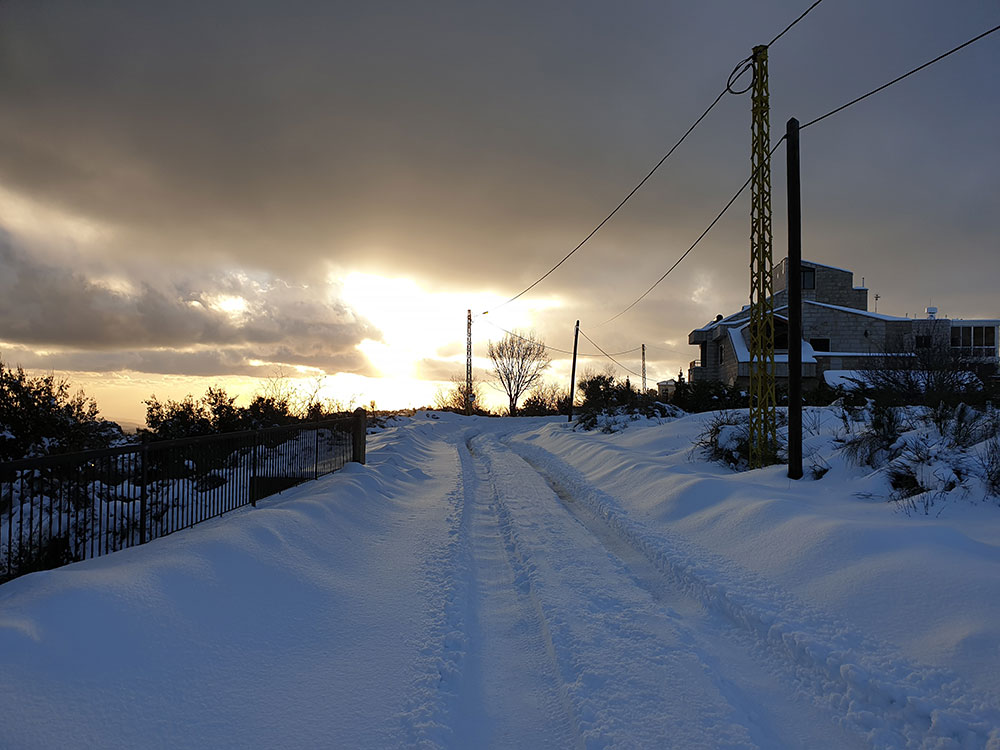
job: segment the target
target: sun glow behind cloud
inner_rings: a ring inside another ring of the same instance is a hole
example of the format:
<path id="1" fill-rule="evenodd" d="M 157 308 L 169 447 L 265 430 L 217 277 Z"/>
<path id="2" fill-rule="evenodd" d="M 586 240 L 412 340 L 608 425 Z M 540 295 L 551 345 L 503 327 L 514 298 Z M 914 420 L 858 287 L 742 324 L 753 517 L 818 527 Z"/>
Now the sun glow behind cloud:
<path id="1" fill-rule="evenodd" d="M 558 299 L 536 299 L 509 306 L 490 314 L 492 326 L 484 326 L 483 311 L 501 305 L 507 299 L 491 292 L 468 294 L 428 291 L 411 279 L 386 277 L 374 274 L 354 272 L 341 280 L 331 279 L 331 285 L 339 286 L 342 300 L 368 319 L 382 332 L 382 340 L 367 339 L 357 346 L 378 370 L 379 374 L 420 397 L 426 397 L 427 381 L 421 378 L 419 364 L 433 359 L 444 366 L 453 365 L 455 375 L 464 375 L 467 310 L 472 309 L 475 321 L 473 337 L 477 368 L 481 368 L 486 339 L 503 335 L 498 329 L 532 328 L 536 313 L 562 305 Z"/>
<path id="2" fill-rule="evenodd" d="M 111 227 L 93 218 L 80 216 L 35 200 L 23 194 L 17 193 L 0 186 L 0 210 L 3 216 L 3 227 L 17 234 L 33 238 L 41 238 L 48 242 L 55 240 L 66 240 L 79 245 L 89 245 L 112 235 Z"/>

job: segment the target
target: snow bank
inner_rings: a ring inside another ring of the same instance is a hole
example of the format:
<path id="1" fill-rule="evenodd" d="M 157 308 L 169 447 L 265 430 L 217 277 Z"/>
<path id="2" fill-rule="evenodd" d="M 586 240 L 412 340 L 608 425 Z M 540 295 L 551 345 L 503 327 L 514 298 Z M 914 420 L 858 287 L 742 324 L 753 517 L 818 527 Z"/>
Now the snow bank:
<path id="1" fill-rule="evenodd" d="M 444 479 L 430 477 L 421 467 L 435 464 L 447 468 L 455 453 L 415 425 L 399 450 L 385 450 L 383 435 L 371 438 L 368 468 L 353 464 L 335 474 L 195 528 L 106 557 L 20 578 L 0 587 L 0 695 L 8 717 L 0 725 L 0 747 L 22 750 L 62 747 L 136 748 L 383 747 L 398 744 L 404 715 L 413 709 L 428 658 L 422 652 L 440 606 L 427 590 L 424 559 L 446 553 L 448 508 L 439 501 L 455 487 L 455 471 L 443 471 Z"/>
<path id="2" fill-rule="evenodd" d="M 718 610 L 801 667 L 799 680 L 820 680 L 820 691 L 841 707 L 847 720 L 866 731 L 873 745 L 921 747 L 928 737 L 961 737 L 972 748 L 1000 742 L 1000 513 L 995 503 L 951 502 L 941 517 L 906 516 L 885 503 L 857 497 L 859 493 L 883 490 L 883 478 L 836 461 L 822 481 L 788 481 L 783 466 L 738 474 L 703 463 L 689 449 L 709 416 L 693 415 L 667 425 L 646 427 L 612 435 L 583 435 L 554 424 L 516 438 L 512 445 L 552 482 L 583 503 L 707 605 Z"/>

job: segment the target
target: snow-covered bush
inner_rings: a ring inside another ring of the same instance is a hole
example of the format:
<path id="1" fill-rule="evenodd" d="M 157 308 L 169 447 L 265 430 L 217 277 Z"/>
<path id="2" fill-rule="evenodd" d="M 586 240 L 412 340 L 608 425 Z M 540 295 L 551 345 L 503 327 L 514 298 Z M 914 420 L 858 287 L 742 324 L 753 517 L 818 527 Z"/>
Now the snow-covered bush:
<path id="1" fill-rule="evenodd" d="M 750 456 L 750 424 L 748 412 L 727 410 L 714 413 L 694 443 L 694 450 L 700 453 L 706 459 L 723 464 L 736 471 L 744 471 L 749 468 Z M 776 444 L 770 446 L 764 458 L 765 465 L 778 464 L 785 452 L 785 441 L 779 433 Z M 785 412 L 778 412 L 778 425 L 788 424 Z"/>
<path id="2" fill-rule="evenodd" d="M 1000 438 L 995 434 L 985 442 L 977 458 L 979 472 L 987 493 L 1000 498 Z"/>
<path id="3" fill-rule="evenodd" d="M 943 438 L 956 447 L 967 448 L 981 442 L 997 432 L 997 424 L 985 412 L 979 411 L 962 403 L 952 408 L 942 402 L 934 409 L 929 411 L 928 417 Z"/>
<path id="4" fill-rule="evenodd" d="M 619 382 L 606 373 L 583 377 L 578 387 L 583 395 L 583 403 L 577 413 L 576 428 L 586 430 L 599 429 L 606 433 L 617 432 L 627 427 L 629 423 L 642 419 L 660 419 L 675 418 L 685 413 L 678 407 L 653 400 L 649 395 L 640 393 L 632 387 L 629 379 Z"/>
<path id="5" fill-rule="evenodd" d="M 956 491 L 963 495 L 969 492 L 967 483 L 971 473 L 964 455 L 954 450 L 955 446 L 946 440 L 936 440 L 928 434 L 920 434 L 911 440 L 907 440 L 901 455 L 889 464 L 886 471 L 892 491 L 889 496 L 889 501 L 900 504 L 907 512 L 918 511 L 928 515 L 937 501 Z"/>
<path id="6" fill-rule="evenodd" d="M 984 496 L 1000 496 L 1000 441 L 995 414 L 991 411 L 982 411 L 961 403 L 951 407 L 943 403 L 935 408 L 886 406 L 875 402 L 865 408 L 858 422 L 844 409 L 841 413 L 843 427 L 837 442 L 847 459 L 857 466 L 867 466 L 884 473 L 889 485 L 888 500 L 909 512 L 929 513 L 941 500 L 969 496 L 978 484 Z"/>
<path id="7" fill-rule="evenodd" d="M 901 435 L 909 429 L 904 411 L 899 408 L 876 403 L 856 413 L 846 407 L 841 410 L 843 430 L 837 439 L 848 459 L 856 465 L 877 468 L 896 458 L 903 451 L 905 444 L 900 441 Z"/>

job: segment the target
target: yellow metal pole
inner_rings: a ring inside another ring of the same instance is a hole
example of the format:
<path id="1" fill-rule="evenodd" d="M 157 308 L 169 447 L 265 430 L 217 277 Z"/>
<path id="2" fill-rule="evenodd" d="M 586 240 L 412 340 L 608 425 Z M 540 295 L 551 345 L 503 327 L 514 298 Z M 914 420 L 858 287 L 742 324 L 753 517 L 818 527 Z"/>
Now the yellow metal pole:
<path id="1" fill-rule="evenodd" d="M 775 462 L 777 441 L 775 377 L 773 279 L 770 167 L 769 105 L 767 60 L 767 45 L 753 47 L 751 190 L 751 214 L 750 357 L 750 401 L 749 406 L 750 468 L 758 468 Z"/>

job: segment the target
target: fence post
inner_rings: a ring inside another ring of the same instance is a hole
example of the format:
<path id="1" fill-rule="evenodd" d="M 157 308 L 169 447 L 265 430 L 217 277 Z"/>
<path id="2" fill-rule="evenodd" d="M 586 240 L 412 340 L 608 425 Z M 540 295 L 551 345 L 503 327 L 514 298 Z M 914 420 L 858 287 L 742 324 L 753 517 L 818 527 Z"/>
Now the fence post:
<path id="1" fill-rule="evenodd" d="M 148 443 L 144 440 L 140 448 L 141 480 L 140 519 L 140 544 L 146 543 L 147 521 L 148 489 L 148 463 L 147 459 Z"/>
<path id="2" fill-rule="evenodd" d="M 364 408 L 359 407 L 354 412 L 354 419 L 352 427 L 352 461 L 365 464 L 366 460 L 366 438 L 367 416 L 366 412 Z"/>
<path id="3" fill-rule="evenodd" d="M 257 474 L 258 464 L 258 452 L 260 429 L 255 429 L 253 436 L 253 447 L 251 453 L 251 478 L 249 490 L 251 506 L 256 507 L 257 494 L 258 489 L 258 478 Z"/>

